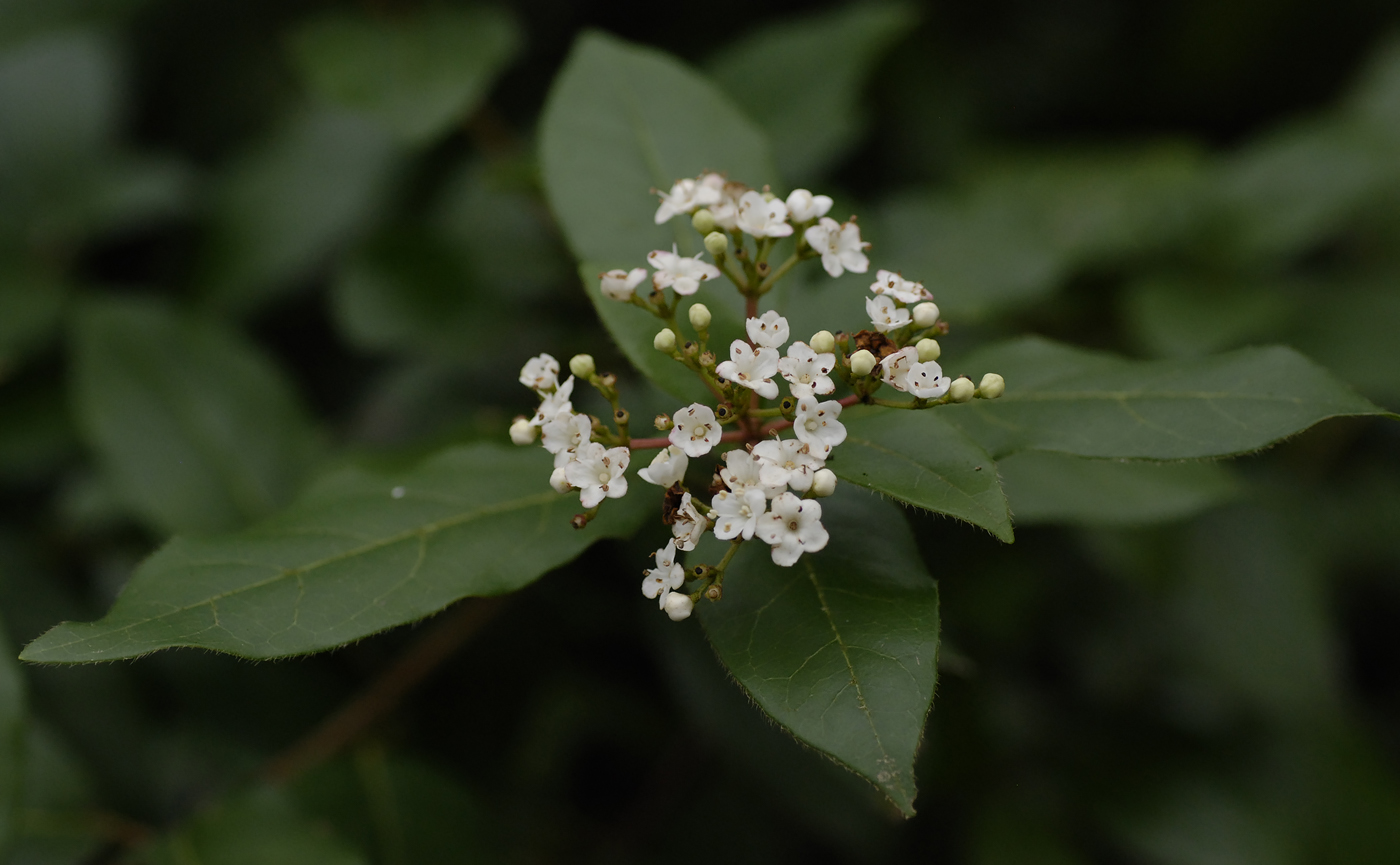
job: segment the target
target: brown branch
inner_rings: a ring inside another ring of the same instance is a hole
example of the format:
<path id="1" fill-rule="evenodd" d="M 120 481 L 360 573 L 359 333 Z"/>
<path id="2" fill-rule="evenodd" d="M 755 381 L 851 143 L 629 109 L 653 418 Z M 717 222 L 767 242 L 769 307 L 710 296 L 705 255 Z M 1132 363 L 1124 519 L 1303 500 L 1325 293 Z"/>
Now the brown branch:
<path id="1" fill-rule="evenodd" d="M 462 603 L 424 634 L 366 688 L 301 739 L 269 761 L 261 773 L 264 779 L 273 783 L 285 783 L 333 756 L 364 733 L 399 704 L 407 694 L 424 680 L 444 661 L 500 611 L 504 604 L 501 598 L 479 598 Z"/>

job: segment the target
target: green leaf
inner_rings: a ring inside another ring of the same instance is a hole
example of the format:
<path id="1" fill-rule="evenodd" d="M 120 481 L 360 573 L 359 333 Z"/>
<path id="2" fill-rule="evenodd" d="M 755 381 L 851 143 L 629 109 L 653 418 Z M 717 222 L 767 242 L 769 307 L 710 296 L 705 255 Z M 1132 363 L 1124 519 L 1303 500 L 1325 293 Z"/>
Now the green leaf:
<path id="1" fill-rule="evenodd" d="M 501 9 L 480 7 L 461 9 L 429 9 L 388 17 L 333 13 L 305 24 L 291 36 L 291 56 L 310 89 L 330 104 L 369 115 L 406 143 L 426 144 L 472 114 L 495 78 L 518 50 L 520 35 L 513 19 Z"/>
<path id="2" fill-rule="evenodd" d="M 1395 275 L 1390 273 L 1342 284 L 1314 286 L 1315 297 L 1325 297 L 1325 302 L 1309 306 L 1305 327 L 1300 328 L 1292 342 L 1364 394 L 1392 409 L 1400 408 L 1400 341 L 1395 338 L 1400 329 L 1400 292 L 1395 291 Z"/>
<path id="3" fill-rule="evenodd" d="M 925 570 L 902 514 L 896 506 L 852 489 L 822 501 L 824 522 L 832 540 L 824 551 L 804 556 L 791 569 L 776 566 L 763 543 L 743 545 L 727 571 L 722 602 L 702 604 L 701 620 L 716 652 L 734 677 L 764 711 L 802 741 L 823 752 L 875 784 L 906 816 L 912 816 L 915 795 L 914 760 L 935 689 L 939 631 L 937 586 Z"/>
<path id="4" fill-rule="evenodd" d="M 1178 520 L 1218 505 L 1239 493 L 1238 485 L 1225 466 L 1210 462 L 1174 463 L 1136 462 L 1128 463 L 1086 459 L 1056 453 L 1028 451 L 998 461 L 997 468 L 1017 524 L 1054 523 L 1101 525 L 1138 525 Z"/>
<path id="5" fill-rule="evenodd" d="M 941 409 L 921 411 L 852 407 L 842 416 L 848 432 L 847 439 L 834 453 L 829 466 L 839 477 L 913 505 L 958 518 L 988 530 L 1003 541 L 1012 542 L 1013 534 L 1006 498 L 998 482 L 996 464 L 978 443 L 940 417 Z"/>
<path id="6" fill-rule="evenodd" d="M 262 352 L 235 333 L 211 321 L 181 315 L 153 300 L 88 301 L 77 313 L 73 337 L 74 399 L 81 431 L 128 504 L 153 525 L 164 531 L 211 531 L 237 527 L 288 502 L 319 451 L 317 437 L 288 383 Z"/>
<path id="7" fill-rule="evenodd" d="M 1308 359 L 1285 346 L 1243 349 L 1223 355 L 1188 361 L 1136 361 L 1031 337 L 984 348 L 959 363 L 961 369 L 1002 374 L 1007 382 L 1005 397 L 991 401 L 980 400 L 947 409 L 943 418 L 964 430 L 997 459 L 1022 450 L 1048 450 L 1089 457 L 1170 460 L 1210 458 L 1253 452 L 1332 417 L 1385 414 Z"/>
<path id="8" fill-rule="evenodd" d="M 868 122 L 862 87 L 875 66 L 892 45 L 909 32 L 917 22 L 917 11 L 908 4 L 854 5 L 767 26 L 722 49 L 705 64 L 711 76 L 745 112 L 765 129 L 773 142 L 779 168 L 785 177 L 804 182 L 827 170 L 858 141 Z"/>
<path id="9" fill-rule="evenodd" d="M 228 166 L 214 184 L 211 237 L 201 263 L 202 290 L 213 302 L 237 310 L 249 310 L 311 275 L 330 255 L 362 234 L 374 221 L 392 185 L 402 153 L 391 137 L 374 123 L 347 112 L 319 109 L 296 113 L 275 131 L 272 137 Z"/>
<path id="10" fill-rule="evenodd" d="M 25 682 L 3 624 L 0 622 L 0 860 L 9 861 L 7 857 L 18 833 L 21 803 L 23 799 L 27 717 L 27 698 Z"/>
<path id="11" fill-rule="evenodd" d="M 249 865 L 365 865 L 369 861 L 346 842 L 299 814 L 290 796 L 282 791 L 263 789 L 241 796 L 195 818 L 188 824 L 156 842 L 146 851 L 144 860 L 156 865 Z"/>
<path id="12" fill-rule="evenodd" d="M 43 346 L 58 328 L 68 288 L 54 275 L 32 266 L 14 261 L 0 260 L 0 379 L 24 355 Z"/>
<path id="13" fill-rule="evenodd" d="M 177 537 L 140 566 L 108 615 L 96 623 L 59 625 L 26 647 L 23 659 L 36 662 L 80 662 L 131 657 L 174 646 L 200 647 L 248 657 L 278 657 L 324 650 L 434 613 L 463 597 L 508 594 L 568 561 L 598 539 L 630 535 L 656 503 L 643 484 L 635 481 L 630 496 L 606 502 L 598 519 L 582 532 L 571 527 L 570 517 L 581 509 L 576 495 L 558 495 L 547 486 L 551 458 L 543 451 L 480 444 L 448 449 L 410 470 L 387 471 L 347 468 L 318 481 L 294 506 L 257 526 L 235 534 L 209 538 Z"/>
<path id="14" fill-rule="evenodd" d="M 1262 282 L 1181 275 L 1157 275 L 1142 279 L 1128 287 L 1124 297 L 1125 324 L 1143 350 L 1158 357 L 1195 357 L 1241 346 L 1253 342 L 1278 340 L 1287 335 L 1302 309 L 1302 286 L 1277 280 Z"/>
<path id="15" fill-rule="evenodd" d="M 553 86 L 541 120 L 540 159 L 548 199 L 576 260 L 596 262 L 605 269 L 640 266 L 648 252 L 684 239 L 689 254 L 699 250 L 698 238 L 682 218 L 660 227 L 653 222 L 658 200 L 649 191 L 652 187 L 668 190 L 675 180 L 715 170 L 756 188 L 777 180 L 766 138 L 713 84 L 677 60 L 654 49 L 635 46 L 602 33 L 589 32 L 580 37 Z"/>

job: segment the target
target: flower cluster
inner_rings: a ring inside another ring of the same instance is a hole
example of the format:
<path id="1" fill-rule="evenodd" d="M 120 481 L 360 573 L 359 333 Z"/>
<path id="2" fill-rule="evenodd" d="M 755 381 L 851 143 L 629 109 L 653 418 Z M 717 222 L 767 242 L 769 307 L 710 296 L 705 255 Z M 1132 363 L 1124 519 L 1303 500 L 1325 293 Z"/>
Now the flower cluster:
<path id="1" fill-rule="evenodd" d="M 550 483 L 559 492 L 577 491 L 585 512 L 574 517 L 574 526 L 585 527 L 606 499 L 625 496 L 632 451 L 659 451 L 636 476 L 664 489 L 662 519 L 674 537 L 654 554 L 656 567 L 645 571 L 641 592 L 675 620 L 687 618 L 701 597 L 719 601 L 726 568 L 740 545 L 755 538 L 768 546 L 772 562 L 787 567 L 829 543 L 819 499 L 835 492 L 836 476 L 825 464 L 847 436 L 841 411 L 858 403 L 913 410 L 1002 395 L 1002 377 L 989 372 L 978 384 L 943 374 L 937 337 L 948 330 L 929 291 L 898 273 L 880 269 L 865 301 L 872 328 L 852 334 L 819 331 L 807 340 L 793 340 L 788 320 L 776 311 L 758 312 L 758 300 L 801 261 L 817 258 L 830 276 L 866 272 L 870 266 L 855 218 L 841 224 L 828 217 L 833 199 L 798 188 L 783 199 L 710 173 L 677 181 L 668 192 L 658 192 L 657 225 L 684 214 L 703 238 L 704 252 L 683 256 L 677 246 L 649 253 L 646 267 L 610 270 L 599 275 L 602 296 L 645 309 L 664 323 L 652 346 L 693 372 L 714 397 L 714 404 L 696 402 L 655 419 L 665 438 L 632 439 L 613 375 L 597 373 L 592 357 L 578 354 L 569 362 L 570 378 L 559 382 L 560 363 L 545 353 L 527 361 L 519 379 L 540 398 L 534 416 L 517 418 L 510 431 L 517 445 L 539 441 L 555 460 Z M 707 305 L 692 301 L 685 313 L 695 338 L 686 340 L 677 319 L 682 301 L 723 276 L 744 296 L 748 311 L 741 334 L 731 333 L 724 360 L 710 350 L 714 320 Z M 576 379 L 588 382 L 612 405 L 615 431 L 601 420 L 574 411 L 571 400 Z M 731 544 L 720 563 L 681 567 L 677 555 L 694 550 L 707 532 Z M 895 402 L 875 396 L 886 385 L 913 398 Z M 771 267 L 768 256 L 782 249 L 789 253 L 781 265 Z M 710 471 L 691 462 L 718 457 Z M 839 382 L 851 393 L 834 399 Z M 684 591 L 689 578 L 699 588 Z"/>

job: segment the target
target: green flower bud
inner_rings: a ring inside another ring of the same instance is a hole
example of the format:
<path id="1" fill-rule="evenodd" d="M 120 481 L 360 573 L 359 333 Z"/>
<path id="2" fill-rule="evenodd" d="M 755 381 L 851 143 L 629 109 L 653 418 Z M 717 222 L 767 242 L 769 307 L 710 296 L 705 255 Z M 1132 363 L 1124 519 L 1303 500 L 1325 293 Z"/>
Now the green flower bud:
<path id="1" fill-rule="evenodd" d="M 812 336 L 809 345 L 816 353 L 828 353 L 833 351 L 835 346 L 835 339 L 832 333 L 826 330 L 822 330 Z"/>
<path id="2" fill-rule="evenodd" d="M 913 319 L 916 325 L 921 328 L 926 328 L 931 327 L 937 322 L 939 315 L 939 309 L 936 304 L 929 302 L 924 302 L 916 305 L 912 311 Z"/>
<path id="3" fill-rule="evenodd" d="M 701 303 L 696 303 L 690 307 L 688 314 L 689 320 L 693 327 L 698 330 L 702 330 L 708 328 L 712 319 L 711 314 L 707 307 Z"/>
<path id="4" fill-rule="evenodd" d="M 873 354 L 869 351 L 865 349 L 861 349 L 851 355 L 849 361 L 851 369 L 854 375 L 859 376 L 868 376 L 873 370 L 876 364 L 876 360 Z"/>
<path id="5" fill-rule="evenodd" d="M 717 259 L 727 251 L 729 244 L 729 239 L 725 234 L 719 231 L 712 231 L 705 236 L 704 243 L 706 249 L 711 255 Z"/>
<path id="6" fill-rule="evenodd" d="M 949 401 L 956 403 L 964 403 L 969 401 L 974 398 L 976 388 L 971 381 L 965 377 L 960 377 L 952 381 L 948 394 Z"/>
<path id="7" fill-rule="evenodd" d="M 570 371 L 576 376 L 580 378 L 586 379 L 593 375 L 596 369 L 594 360 L 591 355 L 585 354 L 577 354 L 570 359 L 569 366 Z"/>
<path id="8" fill-rule="evenodd" d="M 916 344 L 916 348 L 918 352 L 919 362 L 924 363 L 937 360 L 941 355 L 941 348 L 938 342 L 931 338 L 920 339 Z"/>
<path id="9" fill-rule="evenodd" d="M 1005 382 L 1001 375 L 994 373 L 987 373 L 982 379 L 978 387 L 976 395 L 981 398 L 988 399 L 993 399 L 997 398 L 1003 394 L 1005 389 Z"/>
<path id="10" fill-rule="evenodd" d="M 697 231 L 703 235 L 708 235 L 716 229 L 717 224 L 711 212 L 705 208 L 701 208 L 696 211 L 692 218 L 692 225 Z"/>
<path id="11" fill-rule="evenodd" d="M 668 328 L 664 328 L 654 336 L 653 345 L 655 349 L 664 353 L 670 353 L 674 351 L 676 344 L 676 336 L 674 332 Z"/>

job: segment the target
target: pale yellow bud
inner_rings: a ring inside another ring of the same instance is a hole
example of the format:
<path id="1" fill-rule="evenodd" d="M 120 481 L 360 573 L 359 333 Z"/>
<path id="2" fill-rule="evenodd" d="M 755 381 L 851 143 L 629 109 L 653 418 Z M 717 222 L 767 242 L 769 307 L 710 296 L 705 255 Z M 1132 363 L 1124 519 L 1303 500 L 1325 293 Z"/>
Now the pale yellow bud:
<path id="1" fill-rule="evenodd" d="M 828 353 L 833 351 L 835 346 L 835 340 L 834 336 L 830 331 L 822 330 L 813 335 L 809 344 L 813 351 L 820 353 Z"/>
<path id="2" fill-rule="evenodd" d="M 725 234 L 719 231 L 712 231 L 705 236 L 704 243 L 706 249 L 711 255 L 717 259 L 727 251 L 729 244 L 729 239 Z"/>
<path id="3" fill-rule="evenodd" d="M 537 429 L 529 420 L 523 417 L 517 417 L 512 424 L 509 431 L 512 442 L 518 445 L 528 445 L 534 442 Z"/>
<path id="4" fill-rule="evenodd" d="M 695 212 L 692 218 L 692 225 L 701 235 L 707 235 L 714 231 L 717 224 L 711 212 L 708 209 L 702 208 Z"/>
<path id="5" fill-rule="evenodd" d="M 941 348 L 938 342 L 931 338 L 920 339 L 916 344 L 916 348 L 918 352 L 919 362 L 924 363 L 937 360 L 941 355 Z"/>
<path id="6" fill-rule="evenodd" d="M 976 388 L 969 378 L 959 377 L 952 382 L 948 392 L 949 402 L 964 403 L 969 401 L 975 397 Z"/>
<path id="7" fill-rule="evenodd" d="M 864 348 L 854 353 L 850 356 L 850 366 L 853 373 L 857 376 L 868 376 L 873 370 L 876 364 L 876 360 L 873 354 Z"/>
<path id="8" fill-rule="evenodd" d="M 809 493 L 814 497 L 824 497 L 832 495 L 835 491 L 837 479 L 835 474 L 830 469 L 822 468 L 815 473 Z"/>
<path id="9" fill-rule="evenodd" d="M 670 353 L 675 350 L 676 342 L 676 336 L 674 332 L 668 328 L 664 328 L 654 336 L 653 345 L 655 349 L 664 353 Z"/>
<path id="10" fill-rule="evenodd" d="M 937 322 L 939 315 L 939 309 L 936 304 L 929 302 L 924 302 L 916 305 L 913 309 L 912 313 L 913 319 L 916 325 L 921 328 L 926 328 L 931 327 Z"/>
<path id="11" fill-rule="evenodd" d="M 1004 393 L 1005 387 L 1005 382 L 1001 375 L 994 373 L 987 373 L 982 379 L 978 387 L 976 395 L 981 398 L 988 399 L 994 399 L 999 397 Z"/>
<path id="12" fill-rule="evenodd" d="M 711 314 L 707 307 L 701 303 L 697 303 L 690 307 L 688 314 L 689 320 L 692 326 L 697 330 L 703 330 L 709 327 L 712 319 Z"/>
<path id="13" fill-rule="evenodd" d="M 579 354 L 572 357 L 569 363 L 569 370 L 576 376 L 580 378 L 586 379 L 593 375 L 596 369 L 594 360 L 591 355 L 585 354 Z"/>

